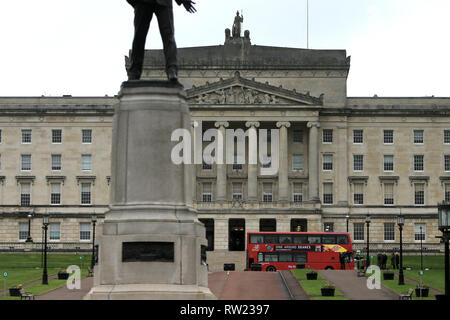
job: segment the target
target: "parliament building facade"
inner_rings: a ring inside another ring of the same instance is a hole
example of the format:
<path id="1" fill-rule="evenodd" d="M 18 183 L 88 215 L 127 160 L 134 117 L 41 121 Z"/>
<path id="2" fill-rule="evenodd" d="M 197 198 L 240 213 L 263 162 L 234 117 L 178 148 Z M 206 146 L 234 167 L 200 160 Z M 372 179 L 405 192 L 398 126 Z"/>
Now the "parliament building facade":
<path id="1" fill-rule="evenodd" d="M 193 123 L 201 121 L 204 130 L 215 128 L 223 132 L 227 129 L 279 129 L 279 171 L 274 175 L 260 175 L 259 165 L 248 164 L 248 142 L 245 164 L 210 165 L 206 163 L 196 165 L 193 189 L 193 204 L 206 228 L 210 271 L 222 270 L 224 263 L 235 263 L 238 270 L 245 268 L 246 232 L 271 231 L 350 232 L 355 249 L 365 250 L 367 237 L 366 216 L 370 216 L 370 248 L 376 252 L 391 252 L 399 249 L 399 231 L 396 223 L 399 213 L 406 218 L 403 236 L 405 252 L 418 253 L 421 241 L 425 252 L 436 253 L 442 251 L 437 224 L 437 205 L 444 200 L 450 201 L 450 98 L 347 97 L 347 90 L 350 62 L 345 50 L 313 50 L 252 45 L 249 31 L 242 37 L 231 37 L 227 31 L 224 45 L 179 49 L 179 81 L 184 85 Z M 112 123 L 117 97 L 0 97 L 0 251 L 39 250 L 42 239 L 42 215 L 50 214 L 49 240 L 52 250 L 88 250 L 92 244 L 92 216 L 96 215 L 100 221 L 108 209 L 109 200 Z M 163 50 L 147 50 L 142 79 L 165 79 Z M 30 235 L 34 243 L 26 242 Z"/>

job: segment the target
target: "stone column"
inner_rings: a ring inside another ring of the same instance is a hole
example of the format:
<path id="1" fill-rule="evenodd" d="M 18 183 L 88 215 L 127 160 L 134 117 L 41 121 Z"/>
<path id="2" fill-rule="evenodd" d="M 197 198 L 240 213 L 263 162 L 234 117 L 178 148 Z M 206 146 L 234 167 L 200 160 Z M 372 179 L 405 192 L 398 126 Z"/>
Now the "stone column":
<path id="1" fill-rule="evenodd" d="M 279 161 L 278 184 L 279 189 L 278 200 L 282 202 L 287 202 L 289 199 L 289 192 L 288 169 L 288 129 L 291 125 L 290 122 L 277 122 L 276 126 L 280 129 Z"/>
<path id="2" fill-rule="evenodd" d="M 336 154 L 337 156 L 337 170 L 338 192 L 337 197 L 338 205 L 343 206 L 348 206 L 348 166 L 347 139 L 347 124 L 340 124 L 337 128 L 338 140 L 338 144 L 337 146 L 338 150 Z"/>
<path id="3" fill-rule="evenodd" d="M 310 128 L 309 133 L 308 161 L 309 163 L 309 200 L 312 201 L 319 202 L 319 177 L 318 170 L 319 164 L 318 160 L 319 148 L 319 137 L 318 128 L 320 128 L 320 122 L 308 122 L 307 127 Z"/>
<path id="4" fill-rule="evenodd" d="M 219 138 L 218 149 L 220 148 L 222 150 L 216 150 L 217 153 L 222 156 L 221 159 L 218 159 L 217 168 L 217 180 L 216 189 L 217 193 L 216 196 L 216 200 L 220 202 L 225 202 L 227 199 L 227 175 L 226 152 L 226 129 L 229 125 L 229 123 L 225 121 L 220 122 L 216 122 L 215 126 L 218 130 L 222 138 Z M 216 159 L 218 158 L 216 154 Z"/>
<path id="5" fill-rule="evenodd" d="M 249 202 L 257 202 L 258 200 L 257 175 L 258 177 L 258 154 L 257 129 L 261 124 L 258 122 L 254 122 L 248 121 L 250 122 L 246 122 L 246 127 L 250 129 L 248 129 L 249 134 L 248 155 L 248 199 Z M 256 164 L 251 164 L 250 159 L 256 160 Z M 250 145 L 250 139 L 254 139 L 254 145 Z"/>

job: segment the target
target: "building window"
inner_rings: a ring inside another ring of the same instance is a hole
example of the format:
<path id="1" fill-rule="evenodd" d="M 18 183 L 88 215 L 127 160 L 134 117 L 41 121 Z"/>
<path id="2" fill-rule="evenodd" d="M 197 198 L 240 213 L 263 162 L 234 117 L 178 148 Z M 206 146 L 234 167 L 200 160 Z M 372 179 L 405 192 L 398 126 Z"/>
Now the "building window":
<path id="1" fill-rule="evenodd" d="M 395 223 L 384 223 L 384 240 L 387 241 L 394 241 L 395 239 Z"/>
<path id="2" fill-rule="evenodd" d="M 87 155 L 82 155 L 82 169 L 83 171 L 87 171 L 92 170 L 91 161 L 91 155 L 89 154 L 85 154 Z"/>
<path id="3" fill-rule="evenodd" d="M 394 131 L 392 130 L 384 130 L 384 144 L 393 144 L 394 142 Z"/>
<path id="4" fill-rule="evenodd" d="M 0 143 L 2 143 L 2 129 L 0 129 Z"/>
<path id="5" fill-rule="evenodd" d="M 293 168 L 291 169 L 296 170 L 303 170 L 304 168 L 304 159 L 302 154 L 294 154 L 293 157 L 292 164 Z"/>
<path id="6" fill-rule="evenodd" d="M 450 171 L 450 155 L 444 155 L 444 167 L 445 171 Z"/>
<path id="7" fill-rule="evenodd" d="M 394 183 L 384 183 L 384 204 L 387 205 L 393 205 L 394 203 Z"/>
<path id="8" fill-rule="evenodd" d="M 354 204 L 364 204 L 364 183 L 354 183 Z"/>
<path id="9" fill-rule="evenodd" d="M 50 226 L 49 238 L 51 240 L 60 240 L 60 223 L 50 223 L 49 228 Z"/>
<path id="10" fill-rule="evenodd" d="M 323 129 L 322 134 L 323 139 L 323 143 L 333 143 L 333 130 L 331 129 Z"/>
<path id="11" fill-rule="evenodd" d="M 276 219 L 260 219 L 259 227 L 259 231 L 262 232 L 276 232 Z"/>
<path id="12" fill-rule="evenodd" d="M 444 198 L 446 202 L 450 202 L 450 183 L 446 183 L 444 187 L 445 188 L 444 193 Z"/>
<path id="13" fill-rule="evenodd" d="M 264 202 L 268 203 L 273 201 L 272 184 L 273 183 L 263 183 L 263 202 Z"/>
<path id="14" fill-rule="evenodd" d="M 54 170 L 61 170 L 62 166 L 62 156 L 60 155 L 52 155 L 51 158 L 51 169 Z"/>
<path id="15" fill-rule="evenodd" d="M 301 130 L 294 130 L 293 133 L 293 142 L 296 143 L 303 143 L 303 131 Z"/>
<path id="16" fill-rule="evenodd" d="M 62 143 L 62 130 L 60 129 L 56 129 L 52 130 L 52 143 Z"/>
<path id="17" fill-rule="evenodd" d="M 210 182 L 206 182 L 202 184 L 202 202 L 211 202 L 212 200 L 212 183 Z"/>
<path id="18" fill-rule="evenodd" d="M 20 222 L 19 225 L 19 240 L 26 240 L 28 238 L 29 232 L 29 226 L 28 222 Z"/>
<path id="19" fill-rule="evenodd" d="M 424 223 L 415 223 L 414 228 L 414 237 L 415 241 L 425 241 L 426 239 L 426 224 Z"/>
<path id="20" fill-rule="evenodd" d="M 243 162 L 241 158 L 239 157 L 237 156 L 239 155 L 234 155 L 234 158 L 232 168 L 234 170 L 242 170 L 243 168 L 243 164 L 242 164 Z"/>
<path id="21" fill-rule="evenodd" d="M 22 143 L 24 144 L 28 144 L 32 142 L 32 130 L 30 129 L 23 129 L 22 132 Z"/>
<path id="22" fill-rule="evenodd" d="M 422 130 L 414 130 L 414 143 L 417 144 L 423 144 L 424 142 L 424 131 Z"/>
<path id="23" fill-rule="evenodd" d="M 353 130 L 353 143 L 356 144 L 362 144 L 363 142 L 363 130 Z"/>
<path id="24" fill-rule="evenodd" d="M 383 162 L 384 171 L 394 171 L 394 156 L 392 155 L 384 155 L 384 164 Z"/>
<path id="25" fill-rule="evenodd" d="M 31 202 L 31 183 L 21 183 L 21 196 L 20 200 L 21 206 L 30 206 Z"/>
<path id="26" fill-rule="evenodd" d="M 450 130 L 444 130 L 444 144 L 450 144 Z"/>
<path id="27" fill-rule="evenodd" d="M 266 156 L 263 159 L 262 167 L 265 168 L 271 168 L 271 166 L 272 162 L 271 164 L 272 159 L 270 155 Z"/>
<path id="28" fill-rule="evenodd" d="M 203 223 L 205 227 L 206 234 L 206 238 L 208 243 L 206 250 L 209 251 L 214 251 L 214 219 L 199 219 L 199 221 Z"/>
<path id="29" fill-rule="evenodd" d="M 88 205 L 92 204 L 91 203 L 91 183 L 82 183 L 81 186 L 81 204 Z"/>
<path id="30" fill-rule="evenodd" d="M 327 154 L 323 155 L 323 171 L 329 171 L 333 170 L 333 155 L 332 155 Z"/>
<path id="31" fill-rule="evenodd" d="M 364 169 L 364 156 L 362 155 L 354 155 L 353 157 L 354 171 L 363 171 Z"/>
<path id="32" fill-rule="evenodd" d="M 92 143 L 92 130 L 90 129 L 83 129 L 82 132 L 82 143 Z"/>
<path id="33" fill-rule="evenodd" d="M 235 200 L 242 200 L 243 198 L 243 184 L 240 182 L 236 182 L 232 183 L 232 199 Z"/>
<path id="34" fill-rule="evenodd" d="M 323 186 L 323 203 L 326 204 L 333 204 L 333 183 L 324 183 Z"/>
<path id="35" fill-rule="evenodd" d="M 357 240 L 363 241 L 365 237 L 364 228 L 364 223 L 354 223 L 353 226 L 353 237 L 355 241 L 359 241 Z"/>
<path id="36" fill-rule="evenodd" d="M 307 232 L 307 219 L 291 219 L 290 226 L 290 231 L 293 232 Z"/>
<path id="37" fill-rule="evenodd" d="M 53 205 L 57 205 L 61 204 L 61 183 L 51 183 L 51 204 Z"/>
<path id="38" fill-rule="evenodd" d="M 414 155 L 414 171 L 424 171 L 424 155 Z"/>
<path id="39" fill-rule="evenodd" d="M 332 222 L 326 222 L 323 224 L 323 228 L 324 232 L 334 232 L 334 223 Z"/>
<path id="40" fill-rule="evenodd" d="M 91 238 L 91 223 L 89 222 L 83 222 L 81 223 L 80 224 L 80 240 L 90 240 Z"/>
<path id="41" fill-rule="evenodd" d="M 21 155 L 21 170 L 24 171 L 30 171 L 31 169 L 31 155 Z"/>
<path id="42" fill-rule="evenodd" d="M 293 202 L 302 202 L 303 200 L 303 184 L 301 183 L 293 183 Z"/>
<path id="43" fill-rule="evenodd" d="M 424 183 L 415 183 L 414 186 L 414 204 L 417 205 L 423 205 L 424 203 Z"/>

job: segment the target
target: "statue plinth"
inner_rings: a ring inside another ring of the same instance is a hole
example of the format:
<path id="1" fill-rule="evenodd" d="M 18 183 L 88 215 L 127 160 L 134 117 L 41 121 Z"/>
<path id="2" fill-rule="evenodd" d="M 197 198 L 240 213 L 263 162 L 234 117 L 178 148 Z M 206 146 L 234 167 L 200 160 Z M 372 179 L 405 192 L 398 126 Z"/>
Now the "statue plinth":
<path id="1" fill-rule="evenodd" d="M 192 169 L 187 165 L 175 165 L 171 160 L 171 151 L 174 144 L 171 140 L 171 133 L 177 129 L 186 129 L 190 131 L 190 115 L 183 88 L 180 84 L 163 81 L 129 81 L 123 83 L 119 97 L 119 102 L 115 107 L 113 129 L 111 179 L 111 197 L 110 208 L 101 227 L 99 239 L 99 263 L 94 272 L 94 286 L 85 299 L 99 300 L 106 299 L 116 300 L 137 299 L 167 299 L 171 300 L 216 299 L 207 286 L 207 267 L 202 261 L 201 247 L 207 245 L 204 226 L 198 220 L 196 211 L 192 207 Z"/>

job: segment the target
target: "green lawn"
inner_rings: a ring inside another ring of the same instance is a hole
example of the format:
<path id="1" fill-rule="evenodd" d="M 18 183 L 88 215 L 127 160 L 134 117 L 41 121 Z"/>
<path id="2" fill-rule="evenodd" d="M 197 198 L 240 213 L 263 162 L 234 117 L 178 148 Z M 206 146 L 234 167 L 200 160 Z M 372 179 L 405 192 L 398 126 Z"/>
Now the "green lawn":
<path id="1" fill-rule="evenodd" d="M 338 289 L 335 289 L 335 297 L 321 297 L 321 288 L 328 283 L 324 279 L 323 281 L 323 277 L 318 273 L 318 280 L 306 280 L 306 274 L 310 270 L 300 269 L 291 270 L 293 274 L 299 282 L 305 291 L 308 296 L 313 300 L 347 300 Z"/>
<path id="2" fill-rule="evenodd" d="M 382 285 L 386 287 L 399 294 L 407 294 L 410 288 L 411 289 L 415 289 L 416 286 L 405 281 L 405 285 L 398 285 L 398 278 L 399 277 L 395 276 L 394 280 L 380 280 L 382 281 Z M 424 298 L 418 297 L 415 296 L 415 292 L 413 292 L 412 300 L 435 300 L 435 297 L 433 293 L 429 292 L 429 297 Z"/>

